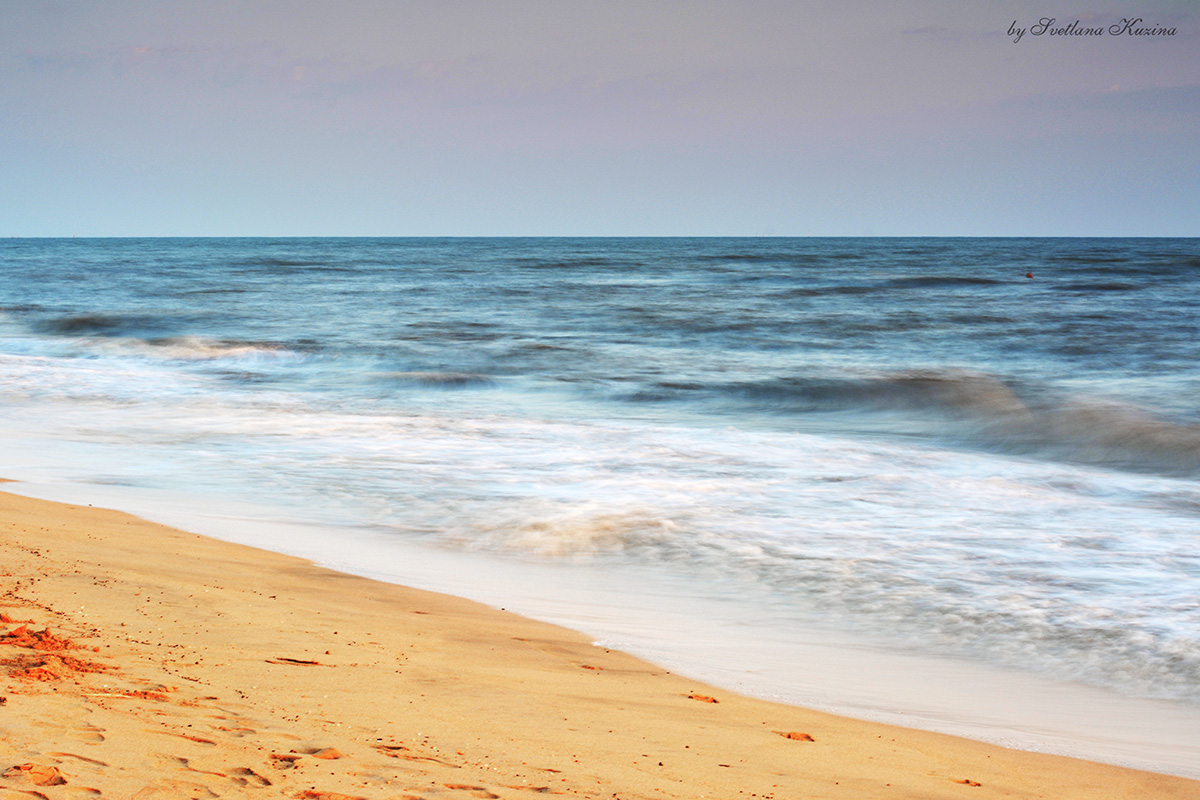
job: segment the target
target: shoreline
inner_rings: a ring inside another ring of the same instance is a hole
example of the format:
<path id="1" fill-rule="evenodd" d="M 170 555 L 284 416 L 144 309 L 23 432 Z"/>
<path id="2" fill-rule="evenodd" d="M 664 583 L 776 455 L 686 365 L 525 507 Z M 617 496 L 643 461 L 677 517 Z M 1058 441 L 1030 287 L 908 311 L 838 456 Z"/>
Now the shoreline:
<path id="1" fill-rule="evenodd" d="M 584 635 L 462 599 L 335 572 L 300 559 L 168 528 L 120 512 L 44 501 L 0 491 L 1 613 L 0 661 L 7 674 L 0 714 L 0 788 L 64 797 L 81 788 L 128 796 L 174 796 L 203 790 L 211 796 L 268 786 L 288 797 L 515 797 L 547 793 L 597 797 L 963 797 L 1050 796 L 1067 798 L 1196 797 L 1200 782 L 852 719 L 740 696 L 690 680 L 615 650 L 595 646 Z"/>
<path id="2" fill-rule="evenodd" d="M 1200 780 L 1200 709 L 1181 702 L 1137 697 L 1046 676 L 898 648 L 855 638 L 832 626 L 815 626 L 754 602 L 731 606 L 732 599 L 654 571 L 614 570 L 577 563 L 570 566 L 406 543 L 387 533 L 320 519 L 283 514 L 274 503 L 247 504 L 212 496 L 198 505 L 197 496 L 87 483 L 47 483 L 20 475 L 6 490 L 25 497 L 118 510 L 172 528 L 299 558 L 334 571 L 468 599 L 582 633 L 595 644 L 622 651 L 688 678 L 744 696 L 879 723 L 936 732 L 1024 751 L 1051 754 Z"/>

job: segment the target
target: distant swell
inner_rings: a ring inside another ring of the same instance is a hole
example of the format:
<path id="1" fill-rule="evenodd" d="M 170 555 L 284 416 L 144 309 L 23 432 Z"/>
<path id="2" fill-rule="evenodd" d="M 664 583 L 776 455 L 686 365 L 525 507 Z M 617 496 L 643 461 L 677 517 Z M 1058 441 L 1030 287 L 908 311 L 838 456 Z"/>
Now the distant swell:
<path id="1" fill-rule="evenodd" d="M 1131 291 L 1143 289 L 1146 286 L 1127 283 L 1111 282 L 1087 282 L 1085 283 L 1076 283 L 1064 284 L 1054 287 L 1060 290 L 1065 291 L 1095 292 L 1096 291 Z"/>
<path id="2" fill-rule="evenodd" d="M 737 252 L 718 254 L 707 254 L 693 257 L 699 261 L 707 261 L 764 262 L 786 260 L 792 258 L 791 254 L 781 254 L 754 252 L 741 253 Z"/>
<path id="3" fill-rule="evenodd" d="M 319 260 L 299 258 L 277 257 L 264 256 L 255 258 L 245 259 L 237 263 L 244 266 L 290 267 L 321 266 L 325 265 L 326 260 Z"/>
<path id="4" fill-rule="evenodd" d="M 1123 256 L 1119 256 L 1095 254 L 1073 254 L 1069 255 L 1054 255 L 1046 257 L 1046 261 L 1054 263 L 1077 264 L 1121 264 L 1128 263 L 1129 259 Z"/>
<path id="5" fill-rule="evenodd" d="M 927 276 L 917 276 L 895 279 L 887 281 L 886 286 L 898 288 L 914 288 L 944 286 L 950 287 L 955 286 L 975 286 L 998 285 L 1005 282 L 999 280 L 974 276 L 948 276 L 931 275 Z"/>
<path id="6" fill-rule="evenodd" d="M 805 297 L 817 297 L 831 295 L 862 295 L 886 292 L 895 289 L 965 288 L 1001 285 L 1007 282 L 994 279 L 974 276 L 939 276 L 931 275 L 899 278 L 878 282 L 866 282 L 859 284 L 822 285 L 791 288 L 777 292 L 772 296 L 782 299 Z"/>
<path id="7" fill-rule="evenodd" d="M 492 379 L 486 375 L 470 373 L 448 372 L 415 371 L 387 373 L 379 376 L 388 383 L 416 385 L 428 387 L 453 389 L 485 386 L 493 383 Z"/>
<path id="8" fill-rule="evenodd" d="M 875 293 L 884 291 L 885 287 L 874 285 L 838 285 L 816 288 L 801 288 L 784 290 L 777 293 L 773 296 L 782 299 L 801 297 L 818 297 L 826 295 L 859 295 Z"/>

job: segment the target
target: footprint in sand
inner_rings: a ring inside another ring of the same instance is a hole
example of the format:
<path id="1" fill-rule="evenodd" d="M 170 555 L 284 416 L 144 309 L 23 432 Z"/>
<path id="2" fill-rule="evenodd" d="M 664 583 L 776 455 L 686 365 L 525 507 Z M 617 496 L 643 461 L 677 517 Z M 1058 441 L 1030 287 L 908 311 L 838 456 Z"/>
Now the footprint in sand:
<path id="1" fill-rule="evenodd" d="M 92 765 L 103 767 L 109 766 L 106 762 L 76 754 L 67 752 L 52 752 L 47 754 L 59 758 L 68 758 L 77 760 Z"/>
<path id="2" fill-rule="evenodd" d="M 217 725 L 212 727 L 214 731 L 219 732 L 229 738 L 242 738 L 248 735 L 253 735 L 259 732 L 252 728 L 243 726 L 235 727 L 224 725 Z"/>
<path id="3" fill-rule="evenodd" d="M 457 792 L 465 792 L 473 797 L 494 800 L 500 798 L 500 796 L 490 791 L 487 787 L 464 784 L 455 784 L 447 783 L 442 786 Z"/>
<path id="4" fill-rule="evenodd" d="M 202 798 L 215 798 L 219 796 L 204 785 L 189 781 L 165 779 L 159 779 L 142 788 L 132 796 L 131 800 L 177 800 L 182 797 L 198 800 Z"/>
<path id="5" fill-rule="evenodd" d="M 231 784 L 238 787 L 253 787 L 258 788 L 272 785 L 272 781 L 249 768 L 245 767 L 228 768 L 219 770 L 203 769 L 193 766 L 188 758 L 163 754 L 158 754 L 157 759 L 163 768 L 172 768 L 185 770 L 194 775 L 212 776 L 208 778 L 197 778 L 197 780 L 206 780 L 204 790 L 211 792 L 215 784 L 218 788 Z M 213 778 L 221 779 L 214 783 Z"/>
<path id="6" fill-rule="evenodd" d="M 234 768 L 227 770 L 229 776 L 241 785 L 260 786 L 269 786 L 273 783 L 268 779 L 249 768 Z"/>
<path id="7" fill-rule="evenodd" d="M 67 780 L 56 767 L 44 764 L 27 763 L 14 766 L 6 770 L 0 777 L 18 786 L 24 785 L 45 786 L 56 786 L 66 784 Z"/>
<path id="8" fill-rule="evenodd" d="M 71 777 L 69 783 L 74 784 L 85 784 L 100 780 L 104 777 L 109 766 L 106 762 L 69 752 L 50 752 L 45 755 L 55 758 L 55 763 L 61 766 Z M 89 792 L 99 795 L 99 791 L 85 786 L 72 786 L 65 796 L 89 796 Z"/>
<path id="9" fill-rule="evenodd" d="M 300 749 L 297 752 L 307 755 L 310 755 L 315 758 L 325 760 L 333 760 L 342 758 L 343 754 L 335 748 L 331 747 L 309 747 Z"/>
<path id="10" fill-rule="evenodd" d="M 98 744 L 105 741 L 104 730 L 105 729 L 91 725 L 87 725 L 75 730 L 75 733 L 83 742 L 91 744 Z"/>
<path id="11" fill-rule="evenodd" d="M 192 742 L 205 748 L 216 746 L 216 742 L 214 740 L 188 733 L 170 730 L 145 728 L 143 732 L 161 734 L 175 737 Z"/>
<path id="12" fill-rule="evenodd" d="M 285 754 L 275 753 L 268 755 L 272 765 L 277 769 L 284 770 L 294 768 L 297 761 L 301 759 L 300 754 L 290 753 Z"/>

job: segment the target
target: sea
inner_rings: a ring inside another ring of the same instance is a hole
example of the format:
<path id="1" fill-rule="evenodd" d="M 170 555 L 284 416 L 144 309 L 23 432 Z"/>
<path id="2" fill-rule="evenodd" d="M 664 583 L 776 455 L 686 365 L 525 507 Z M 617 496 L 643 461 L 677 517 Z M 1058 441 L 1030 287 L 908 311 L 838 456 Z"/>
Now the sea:
<path id="1" fill-rule="evenodd" d="M 1200 778 L 1200 239 L 944 238 L 155 238 L 0 240 L 0 474 L 10 492 L 124 509 L 197 532 L 302 556 L 337 569 L 455 594 L 584 631 L 601 647 L 622 648 L 688 676 L 759 697 L 1014 745 Z"/>

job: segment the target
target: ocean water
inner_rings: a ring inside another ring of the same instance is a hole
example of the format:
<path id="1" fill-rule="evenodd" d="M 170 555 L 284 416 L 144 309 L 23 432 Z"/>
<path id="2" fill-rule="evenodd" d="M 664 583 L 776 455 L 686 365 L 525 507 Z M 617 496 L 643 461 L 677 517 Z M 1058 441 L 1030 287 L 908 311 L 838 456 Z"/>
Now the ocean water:
<path id="1" fill-rule="evenodd" d="M 1139 751 L 1080 750 L 1081 754 L 1195 774 L 1200 758 L 1200 239 L 318 239 L 19 240 L 0 241 L 0 476 L 28 481 L 25 491 L 98 501 L 382 577 L 464 594 L 592 631 L 601 639 L 750 692 L 866 715 L 891 713 L 985 737 L 999 694 L 1016 712 L 990 738 L 1071 751 L 1070 729 L 1039 739 L 1019 722 L 1057 703 L 1083 727 L 1131 725 Z M 925 708 L 931 692 L 959 698 L 954 708 Z M 1085 716 L 1105 707 L 1126 709 L 1119 720 Z"/>

